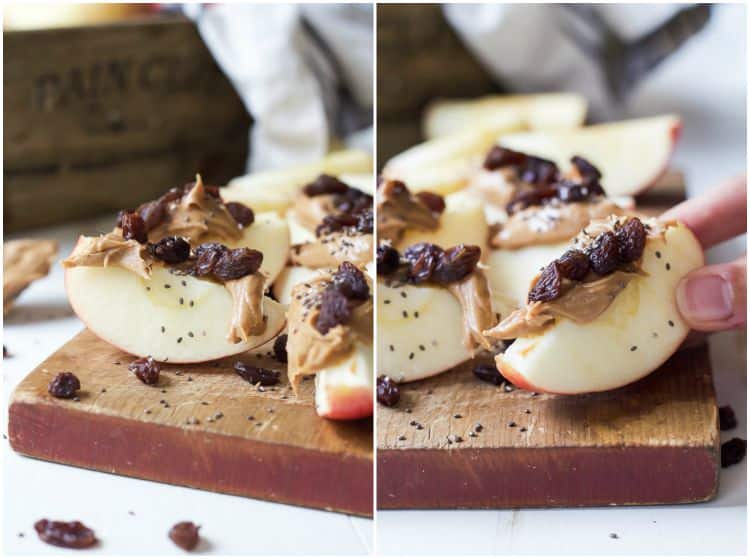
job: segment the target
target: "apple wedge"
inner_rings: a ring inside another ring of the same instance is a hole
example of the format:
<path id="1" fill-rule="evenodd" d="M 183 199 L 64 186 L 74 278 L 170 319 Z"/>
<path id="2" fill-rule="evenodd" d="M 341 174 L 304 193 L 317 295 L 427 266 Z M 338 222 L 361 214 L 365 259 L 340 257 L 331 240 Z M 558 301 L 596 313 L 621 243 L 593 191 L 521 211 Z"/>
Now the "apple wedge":
<path id="1" fill-rule="evenodd" d="M 601 124 L 571 130 L 519 133 L 503 135 L 498 139 L 501 146 L 553 160 L 562 168 L 567 168 L 571 157 L 575 155 L 583 156 L 599 168 L 602 174 L 602 184 L 606 185 L 606 192 L 609 197 L 634 195 L 645 190 L 658 180 L 666 170 L 681 130 L 681 120 L 675 115 L 661 116 Z"/>
<path id="2" fill-rule="evenodd" d="M 276 300 L 285 305 L 289 304 L 293 287 L 301 283 L 307 282 L 315 278 L 322 270 L 318 270 L 301 266 L 289 266 L 284 268 L 275 282 L 272 287 L 273 294 Z"/>
<path id="3" fill-rule="evenodd" d="M 409 382 L 436 375 L 461 363 L 472 357 L 472 353 L 464 344 L 464 317 L 460 302 L 446 289 L 437 287 L 408 285 L 390 287 L 379 281 L 377 285 L 377 319 L 378 375 L 388 375 L 397 382 Z"/>
<path id="4" fill-rule="evenodd" d="M 480 247 L 483 255 L 487 253 L 489 233 L 484 211 L 481 202 L 476 198 L 461 192 L 457 192 L 444 197 L 445 209 L 440 216 L 438 229 L 432 231 L 407 228 L 399 242 L 395 246 L 400 252 L 412 245 L 422 242 L 426 242 L 445 247 L 452 247 L 460 244 L 475 245 Z"/>
<path id="5" fill-rule="evenodd" d="M 234 201 L 243 203 L 257 212 L 273 211 L 282 212 L 290 206 L 301 187 L 315 179 L 321 173 L 336 175 L 347 173 L 373 173 L 373 165 L 371 156 L 365 152 L 357 150 L 346 150 L 332 153 L 315 163 L 301 165 L 280 170 L 265 171 L 236 178 L 220 191 L 225 201 Z"/>
<path id="6" fill-rule="evenodd" d="M 341 360 L 336 364 L 318 371 L 315 377 L 315 403 L 317 414 L 328 419 L 343 420 L 352 420 L 371 416 L 373 412 L 373 366 L 372 345 L 358 342 L 349 356 Z"/>
<path id="7" fill-rule="evenodd" d="M 645 273 L 632 279 L 601 315 L 590 322 L 580 324 L 568 319 L 558 319 L 540 334 L 516 339 L 505 352 L 495 357 L 498 370 L 509 380 L 520 387 L 539 392 L 574 394 L 602 391 L 621 387 L 642 378 L 658 368 L 674 353 L 687 336 L 689 329 L 682 319 L 675 302 L 675 291 L 680 278 L 704 264 L 703 252 L 696 238 L 683 224 L 667 226 L 663 237 L 648 238 L 640 265 Z"/>
<path id="8" fill-rule="evenodd" d="M 263 313 L 267 317 L 265 332 L 240 343 L 230 343 L 227 338 L 231 323 L 233 307 L 232 296 L 223 285 L 189 276 L 176 276 L 164 267 L 154 267 L 148 280 L 120 267 L 80 267 L 65 268 L 65 285 L 69 300 L 75 312 L 91 331 L 104 340 L 128 353 L 139 356 L 152 356 L 155 360 L 179 363 L 198 363 L 244 352 L 261 345 L 278 334 L 285 325 L 285 307 L 266 296 L 263 301 Z"/>
<path id="9" fill-rule="evenodd" d="M 287 221 L 273 212 L 264 212 L 256 215 L 253 224 L 243 230 L 243 236 L 235 241 L 222 241 L 229 248 L 247 247 L 259 250 L 263 253 L 263 261 L 259 270 L 267 276 L 266 286 L 272 284 L 285 267 L 290 248 L 290 228 Z"/>
<path id="10" fill-rule="evenodd" d="M 523 95 L 492 95 L 476 99 L 442 100 L 431 103 L 426 110 L 423 120 L 423 133 L 429 139 L 452 134 L 468 129 L 487 126 L 504 126 L 509 130 L 542 130 L 574 128 L 583 125 L 586 116 L 587 102 L 584 97 L 571 93 L 546 93 Z"/>

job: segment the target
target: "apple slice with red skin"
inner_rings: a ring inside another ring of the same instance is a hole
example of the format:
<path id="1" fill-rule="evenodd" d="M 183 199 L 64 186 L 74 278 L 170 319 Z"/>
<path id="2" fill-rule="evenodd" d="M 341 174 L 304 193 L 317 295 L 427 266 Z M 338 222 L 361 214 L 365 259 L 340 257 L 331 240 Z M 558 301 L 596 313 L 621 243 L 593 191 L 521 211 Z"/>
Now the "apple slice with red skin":
<path id="1" fill-rule="evenodd" d="M 373 373 L 372 344 L 357 343 L 353 349 L 350 355 L 331 366 L 317 372 L 315 379 L 315 401 L 317 414 L 328 419 L 345 420 L 352 420 L 371 416 L 373 412 Z"/>
<path id="2" fill-rule="evenodd" d="M 675 298 L 675 291 L 681 278 L 705 262 L 700 244 L 688 228 L 681 224 L 667 226 L 663 237 L 649 237 L 642 256 L 641 267 L 645 274 L 634 277 L 601 315 L 589 322 L 581 324 L 561 317 L 541 333 L 517 338 L 505 352 L 496 356 L 496 363 L 500 373 L 517 386 L 538 392 L 562 394 L 576 394 L 609 390 L 629 384 L 649 374 L 661 366 L 680 346 L 688 334 L 689 328 L 680 315 Z"/>
<path id="3" fill-rule="evenodd" d="M 500 136 L 498 144 L 518 151 L 553 160 L 562 169 L 569 169 L 571 156 L 578 155 L 584 157 L 599 169 L 603 175 L 601 181 L 609 197 L 635 195 L 651 187 L 666 171 L 673 152 L 682 130 L 682 122 L 674 114 L 654 117 L 607 123 L 566 130 L 514 133 Z"/>

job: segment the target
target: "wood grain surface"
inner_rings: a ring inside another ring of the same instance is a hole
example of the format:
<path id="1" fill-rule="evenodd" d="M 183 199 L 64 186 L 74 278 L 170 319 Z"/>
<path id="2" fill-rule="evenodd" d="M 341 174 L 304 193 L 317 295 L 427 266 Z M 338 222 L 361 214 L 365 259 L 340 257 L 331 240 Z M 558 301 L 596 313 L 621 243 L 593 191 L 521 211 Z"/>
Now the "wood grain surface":
<path id="1" fill-rule="evenodd" d="M 296 399 L 284 375 L 282 383 L 260 392 L 232 371 L 237 357 L 200 365 L 163 365 L 159 385 L 147 387 L 126 369 L 133 357 L 115 349 L 85 330 L 53 354 L 18 385 L 12 397 L 9 414 L 9 439 L 14 450 L 33 457 L 129 476 L 221 492 L 367 516 L 372 516 L 373 472 L 372 421 L 334 422 L 317 417 L 309 395 Z M 60 371 L 73 371 L 82 384 L 79 401 L 56 399 L 47 393 L 48 382 Z M 277 370 L 280 365 L 267 357 L 248 354 L 238 358 Z"/>
<path id="2" fill-rule="evenodd" d="M 476 508 L 676 503 L 708 500 L 717 492 L 719 444 L 716 404 L 706 346 L 679 352 L 657 371 L 641 381 L 618 390 L 579 396 L 539 395 L 518 389 L 510 391 L 479 381 L 470 371 L 475 363 L 467 363 L 447 373 L 423 381 L 402 385 L 402 398 L 397 408 L 378 407 L 378 508 Z"/>

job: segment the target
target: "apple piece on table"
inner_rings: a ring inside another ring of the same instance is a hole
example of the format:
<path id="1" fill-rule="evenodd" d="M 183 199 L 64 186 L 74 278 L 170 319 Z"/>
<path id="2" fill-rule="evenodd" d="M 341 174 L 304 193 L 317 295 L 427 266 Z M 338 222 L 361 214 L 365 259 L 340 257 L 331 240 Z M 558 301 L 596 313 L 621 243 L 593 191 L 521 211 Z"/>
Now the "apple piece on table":
<path id="1" fill-rule="evenodd" d="M 491 126 L 505 126 L 508 131 L 517 130 L 548 130 L 574 128 L 583 125 L 586 117 L 587 103 L 585 97 L 572 93 L 543 93 L 523 95 L 491 95 L 476 99 L 438 100 L 429 105 L 424 115 L 422 126 L 425 137 L 431 139 L 478 127 Z"/>
<path id="2" fill-rule="evenodd" d="M 663 238 L 649 238 L 643 253 L 641 266 L 646 275 L 634 277 L 601 315 L 589 323 L 579 324 L 567 319 L 559 319 L 541 334 L 516 339 L 505 352 L 496 357 L 497 368 L 509 381 L 522 388 L 539 392 L 575 394 L 610 390 L 629 384 L 651 373 L 663 364 L 680 346 L 689 332 L 689 327 L 682 319 L 676 304 L 675 293 L 680 278 L 704 264 L 703 252 L 696 238 L 683 224 L 668 227 Z"/>
<path id="3" fill-rule="evenodd" d="M 571 156 L 578 155 L 584 157 L 597 167 L 602 173 L 601 184 L 609 197 L 633 196 L 645 190 L 655 183 L 667 169 L 676 143 L 680 135 L 682 126 L 679 117 L 672 115 L 660 116 L 600 124 L 569 130 L 518 133 L 501 135 L 497 142 L 502 146 L 555 161 L 561 169 L 569 169 Z"/>

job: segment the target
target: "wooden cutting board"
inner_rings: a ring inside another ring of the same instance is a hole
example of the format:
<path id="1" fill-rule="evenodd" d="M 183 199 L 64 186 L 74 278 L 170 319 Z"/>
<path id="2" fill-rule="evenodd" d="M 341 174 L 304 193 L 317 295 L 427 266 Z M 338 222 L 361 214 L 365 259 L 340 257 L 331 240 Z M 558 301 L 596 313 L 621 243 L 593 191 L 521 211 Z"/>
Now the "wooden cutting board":
<path id="1" fill-rule="evenodd" d="M 713 497 L 717 489 L 719 468 L 719 440 L 716 405 L 706 346 L 679 352 L 657 371 L 641 381 L 619 390 L 581 396 L 539 395 L 518 389 L 510 391 L 479 381 L 471 372 L 474 363 L 465 364 L 441 376 L 402 386 L 402 400 L 396 408 L 378 407 L 378 507 L 382 509 L 426 508 L 488 508 L 679 503 L 705 501 Z"/>
<path id="2" fill-rule="evenodd" d="M 580 396 L 537 395 L 517 388 L 511 392 L 477 380 L 471 371 L 476 362 L 467 363 L 436 377 L 402 386 L 402 399 L 397 408 L 377 407 L 378 509 L 442 508 L 495 508 L 683 503 L 704 501 L 714 497 L 718 484 L 720 446 L 716 405 L 707 346 L 679 352 L 657 371 L 641 381 L 616 391 Z M 683 175 L 672 170 L 637 201 L 639 210 L 654 216 L 685 198 Z"/>
<path id="3" fill-rule="evenodd" d="M 260 392 L 232 371 L 237 357 L 200 365 L 163 365 L 159 384 L 153 388 L 142 383 L 126 369 L 132 358 L 84 330 L 52 355 L 22 381 L 12 396 L 9 414 L 9 442 L 17 452 L 37 458 L 134 477 L 243 496 L 367 516 L 372 516 L 373 474 L 372 421 L 336 422 L 318 418 L 308 395 L 297 401 L 284 375 L 282 383 Z M 72 371 L 79 377 L 82 387 L 79 401 L 55 399 L 46 392 L 49 381 L 60 371 Z M 245 356 L 255 364 L 278 369 L 280 365 L 267 357 Z"/>

